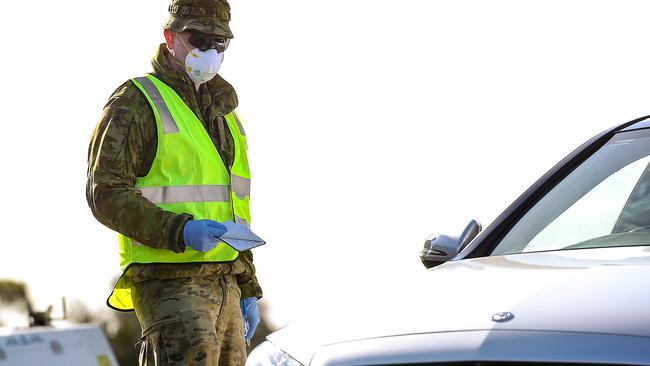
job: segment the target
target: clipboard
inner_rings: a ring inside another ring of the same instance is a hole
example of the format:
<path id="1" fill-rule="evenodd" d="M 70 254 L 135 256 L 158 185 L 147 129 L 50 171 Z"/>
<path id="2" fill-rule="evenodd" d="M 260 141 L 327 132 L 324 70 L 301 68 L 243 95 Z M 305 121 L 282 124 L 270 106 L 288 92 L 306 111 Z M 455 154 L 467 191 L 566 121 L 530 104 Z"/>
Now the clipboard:
<path id="1" fill-rule="evenodd" d="M 229 221 L 221 223 L 227 228 L 226 233 L 219 237 L 219 239 L 239 252 L 247 250 L 264 245 L 266 242 L 258 236 L 252 232 L 248 226 Z"/>

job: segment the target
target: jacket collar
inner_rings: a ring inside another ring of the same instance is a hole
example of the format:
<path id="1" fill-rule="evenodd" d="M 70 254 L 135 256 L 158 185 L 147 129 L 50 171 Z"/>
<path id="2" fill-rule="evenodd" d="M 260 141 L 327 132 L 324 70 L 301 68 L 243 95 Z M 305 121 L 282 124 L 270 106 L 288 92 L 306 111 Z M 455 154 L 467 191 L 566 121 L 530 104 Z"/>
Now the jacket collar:
<path id="1" fill-rule="evenodd" d="M 233 111 L 238 105 L 238 99 L 234 88 L 218 74 L 212 79 L 206 83 L 200 85 L 198 92 L 195 91 L 194 84 L 186 73 L 175 70 L 172 66 L 171 62 L 171 57 L 165 43 L 161 43 L 152 61 L 154 75 L 177 92 L 182 99 L 188 103 L 193 100 L 196 100 L 200 109 L 205 112 L 210 108 L 216 108 L 216 115 L 225 115 Z"/>

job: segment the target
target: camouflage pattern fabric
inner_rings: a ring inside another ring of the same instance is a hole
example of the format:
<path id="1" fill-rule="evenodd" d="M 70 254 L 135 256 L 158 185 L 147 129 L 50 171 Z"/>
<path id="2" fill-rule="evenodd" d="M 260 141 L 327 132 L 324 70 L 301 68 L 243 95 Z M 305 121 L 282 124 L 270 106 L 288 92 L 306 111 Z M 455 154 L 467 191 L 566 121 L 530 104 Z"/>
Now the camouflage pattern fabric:
<path id="1" fill-rule="evenodd" d="M 243 331 L 243 323 L 240 305 L 240 290 L 233 275 L 212 275 L 145 281 L 134 284 L 132 291 L 136 314 L 143 330 L 140 346 L 139 366 L 221 365 L 237 366 L 245 364 L 247 355 Z"/>
<path id="2" fill-rule="evenodd" d="M 93 134 L 88 153 L 88 174 L 86 190 L 87 200 L 94 216 L 104 225 L 150 247 L 178 252 L 183 251 L 182 228 L 191 215 L 174 213 L 163 210 L 141 196 L 140 192 L 133 189 L 136 179 L 147 174 L 155 156 L 157 141 L 157 133 L 154 115 L 149 103 L 137 87 L 129 79 L 110 96 Z M 223 117 L 237 107 L 238 99 L 233 87 L 219 76 L 200 86 L 198 93 L 188 75 L 173 69 L 166 46 L 161 44 L 152 62 L 154 75 L 176 91 L 200 120 L 213 141 L 221 157 L 227 165 L 231 163 L 234 155 L 234 146 L 231 135 L 225 130 L 225 140 L 219 137 L 225 128 Z M 154 279 L 189 277 L 203 271 L 218 271 L 235 274 L 243 296 L 262 298 L 262 291 L 257 280 L 251 251 L 244 251 L 234 263 L 180 264 L 159 264 L 133 265 L 128 268 L 118 282 L 117 287 L 129 288 L 133 282 Z"/>
<path id="3" fill-rule="evenodd" d="M 230 7 L 227 1 L 223 0 L 173 0 L 169 7 L 169 11 L 170 15 L 163 27 L 178 33 L 191 29 L 206 33 L 219 35 L 229 38 L 233 38 L 233 34 L 229 26 L 229 22 L 231 18 L 230 11 Z"/>

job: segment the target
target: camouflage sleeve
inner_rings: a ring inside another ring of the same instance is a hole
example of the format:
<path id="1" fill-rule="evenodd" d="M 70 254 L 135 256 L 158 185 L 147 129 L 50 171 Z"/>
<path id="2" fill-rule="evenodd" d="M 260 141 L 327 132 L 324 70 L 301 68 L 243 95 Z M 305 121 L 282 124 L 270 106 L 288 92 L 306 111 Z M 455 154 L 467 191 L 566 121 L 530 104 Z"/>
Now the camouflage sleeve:
<path id="1" fill-rule="evenodd" d="M 157 135 L 153 112 L 145 97 L 130 80 L 115 91 L 105 106 L 101 117 L 94 131 L 89 148 L 86 194 L 88 203 L 94 216 L 107 227 L 150 247 L 181 252 L 185 249 L 182 240 L 182 230 L 185 223 L 192 216 L 185 214 L 177 214 L 163 210 L 145 198 L 134 188 L 136 177 L 146 175 L 153 161 L 151 150 L 155 153 Z"/>
<path id="2" fill-rule="evenodd" d="M 253 255 L 251 249 L 240 253 L 239 260 L 243 263 L 246 268 L 245 272 L 237 275 L 237 281 L 241 291 L 241 298 L 255 297 L 259 299 L 262 298 L 263 294 L 262 290 L 258 282 L 255 272 L 255 267 L 253 263 Z"/>

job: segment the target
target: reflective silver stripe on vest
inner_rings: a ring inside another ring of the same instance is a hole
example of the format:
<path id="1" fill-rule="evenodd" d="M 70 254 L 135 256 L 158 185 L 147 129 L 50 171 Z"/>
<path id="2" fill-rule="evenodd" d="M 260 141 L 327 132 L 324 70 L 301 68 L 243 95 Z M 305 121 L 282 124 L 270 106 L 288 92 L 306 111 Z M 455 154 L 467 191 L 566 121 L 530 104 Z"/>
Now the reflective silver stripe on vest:
<path id="1" fill-rule="evenodd" d="M 232 190 L 236 193 L 239 198 L 243 198 L 244 195 L 250 195 L 250 179 L 241 177 L 235 175 L 231 175 L 231 182 Z"/>
<path id="2" fill-rule="evenodd" d="M 179 132 L 178 127 L 162 97 L 160 93 L 151 80 L 146 77 L 139 77 L 135 79 L 146 91 L 149 97 L 154 104 L 158 112 L 163 127 L 163 131 L 165 134 L 170 133 L 174 133 Z"/>
<path id="3" fill-rule="evenodd" d="M 229 202 L 229 187 L 226 185 L 194 185 L 192 186 L 179 186 L 157 187 L 143 187 L 135 188 L 141 191 L 143 197 L 156 204 L 166 203 L 187 202 Z"/>
<path id="4" fill-rule="evenodd" d="M 240 217 L 236 215 L 234 216 L 235 222 L 235 223 L 239 224 L 243 224 L 244 225 L 249 226 L 249 223 L 245 219 Z"/>
<path id="5" fill-rule="evenodd" d="M 232 115 L 239 129 L 241 135 L 246 136 L 245 132 L 241 123 L 234 111 L 233 110 Z"/>

